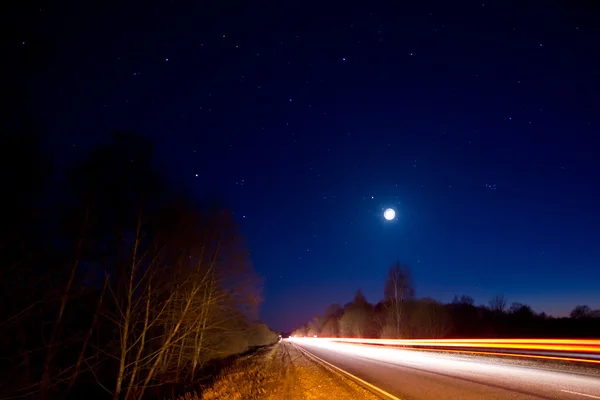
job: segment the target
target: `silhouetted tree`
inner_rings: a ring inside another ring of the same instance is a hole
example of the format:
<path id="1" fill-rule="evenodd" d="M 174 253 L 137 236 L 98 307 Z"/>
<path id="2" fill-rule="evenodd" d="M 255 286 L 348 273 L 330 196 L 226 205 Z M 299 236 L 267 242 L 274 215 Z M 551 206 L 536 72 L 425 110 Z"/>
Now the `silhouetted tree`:
<path id="1" fill-rule="evenodd" d="M 510 313 L 516 316 L 523 317 L 525 318 L 530 317 L 534 315 L 534 313 L 530 306 L 517 302 L 513 302 L 510 307 L 509 310 Z"/>
<path id="2" fill-rule="evenodd" d="M 412 331 L 413 336 L 421 338 L 441 338 L 445 337 L 450 333 L 451 327 L 451 319 L 445 308 L 438 302 L 429 298 L 417 300 L 411 319 Z"/>
<path id="3" fill-rule="evenodd" d="M 400 338 L 407 334 L 402 332 L 407 330 L 403 328 L 406 303 L 414 298 L 414 288 L 409 270 L 407 266 L 402 267 L 398 261 L 394 266 L 389 269 L 384 288 L 384 301 L 387 307 L 387 311 L 386 322 L 381 333 L 382 337 Z"/>
<path id="4" fill-rule="evenodd" d="M 338 304 L 331 304 L 326 310 L 323 317 L 323 323 L 320 335 L 327 337 L 335 337 L 339 335 L 339 321 L 342 316 L 344 312 L 343 308 Z"/>
<path id="5" fill-rule="evenodd" d="M 344 307 L 344 313 L 339 322 L 339 330 L 341 335 L 345 337 L 365 337 L 371 333 L 372 323 L 372 307 L 368 302 L 360 290 L 358 290 L 352 302 L 348 304 Z"/>
<path id="6" fill-rule="evenodd" d="M 292 331 L 291 335 L 297 337 L 304 337 L 308 335 L 308 329 L 309 331 L 308 324 L 304 324 L 306 325 L 301 326 L 293 331 Z"/>
<path id="7" fill-rule="evenodd" d="M 496 294 L 489 302 L 489 304 L 491 311 L 496 312 L 504 312 L 504 311 L 506 307 L 506 301 L 504 296 L 500 294 Z"/>
<path id="8" fill-rule="evenodd" d="M 529 305 L 513 302 L 507 311 L 505 296 L 495 295 L 489 302 L 489 307 L 482 305 L 476 306 L 473 298 L 467 295 L 455 296 L 449 304 L 443 304 L 430 298 L 414 299 L 412 290 L 407 290 L 408 296 L 398 296 L 398 302 L 391 293 L 402 293 L 401 289 L 395 291 L 393 282 L 403 282 L 398 278 L 403 270 L 397 263 L 389 272 L 384 291 L 384 298 L 374 306 L 370 305 L 359 290 L 354 299 L 340 310 L 340 306 L 331 306 L 324 315 L 325 323 L 320 331 L 322 336 L 362 337 L 397 337 L 394 325 L 389 323 L 396 314 L 390 304 L 402 304 L 401 338 L 441 338 L 445 337 L 466 338 L 496 338 L 539 337 L 546 338 L 569 337 L 600 338 L 600 310 L 595 310 L 583 304 L 574 308 L 569 318 L 555 318 L 544 313 L 536 314 Z M 339 318 L 338 333 L 332 323 L 334 314 Z M 308 331 L 309 327 L 305 326 L 296 331 L 302 335 Z"/>
<path id="9" fill-rule="evenodd" d="M 578 305 L 571 311 L 570 316 L 570 317 L 575 319 L 590 318 L 600 318 L 600 310 L 592 310 L 589 306 L 585 305 Z"/>
<path id="10" fill-rule="evenodd" d="M 337 318 L 329 318 L 325 323 L 321 332 L 321 336 L 326 337 L 335 337 L 339 336 L 339 319 Z"/>
<path id="11" fill-rule="evenodd" d="M 477 337 L 490 332 L 484 332 L 484 326 L 481 322 L 485 313 L 489 311 L 482 307 L 475 307 L 473 297 L 465 295 L 459 297 L 455 295 L 452 302 L 444 307 L 447 311 L 452 322 L 453 333 L 459 336 Z"/>
<path id="12" fill-rule="evenodd" d="M 1 137 L 6 160 L 25 163 L 21 178 L 6 177 L 6 183 L 14 178 L 19 192 L 7 193 L 12 209 L 2 209 L 6 224 L 0 224 L 0 288 L 12 301 L 0 304 L 0 397 L 61 398 L 69 391 L 76 390 L 79 382 L 95 380 L 100 387 L 108 388 L 114 398 L 140 398 L 148 388 L 167 383 L 192 382 L 200 369 L 210 360 L 243 351 L 252 346 L 272 343 L 278 336 L 260 323 L 253 323 L 261 300 L 261 282 L 252 268 L 247 251 L 229 213 L 216 203 L 193 203 L 186 194 L 179 195 L 168 189 L 156 171 L 150 143 L 133 134 L 116 134 L 108 145 L 94 149 L 82 164 L 70 170 L 70 191 L 59 192 L 60 204 L 37 202 L 41 173 L 29 171 L 39 160 L 35 142 L 25 138 Z"/>
<path id="13" fill-rule="evenodd" d="M 52 354 L 56 345 L 57 329 L 52 327 L 56 314 L 54 306 L 65 301 L 65 296 L 72 294 L 58 288 L 63 288 L 63 274 L 66 270 L 66 256 L 50 246 L 48 232 L 52 220 L 51 203 L 44 200 L 50 177 L 49 161 L 42 152 L 40 140 L 34 133 L 31 121 L 25 120 L 0 135 L 0 177 L 3 187 L 3 205 L 0 211 L 0 289 L 5 299 L 0 306 L 0 376 L 11 377 L 1 389 L 5 394 L 17 389 L 22 394 L 41 394 L 39 381 L 42 368 L 49 369 Z M 47 393 L 47 388 L 43 388 L 43 393 Z M 46 334 L 53 331 L 49 338 Z"/>
<path id="14" fill-rule="evenodd" d="M 454 304 L 460 304 L 472 306 L 474 305 L 474 299 L 471 297 L 467 295 L 461 295 L 460 298 L 456 295 L 455 295 L 452 302 Z"/>
<path id="15" fill-rule="evenodd" d="M 343 308 L 338 304 L 331 304 L 326 310 L 324 316 L 324 318 L 329 319 L 334 318 L 339 319 L 343 314 Z"/>
<path id="16" fill-rule="evenodd" d="M 326 319 L 322 317 L 316 316 L 308 323 L 309 328 L 308 332 L 308 336 L 320 336 L 324 326 L 325 325 L 327 321 Z"/>

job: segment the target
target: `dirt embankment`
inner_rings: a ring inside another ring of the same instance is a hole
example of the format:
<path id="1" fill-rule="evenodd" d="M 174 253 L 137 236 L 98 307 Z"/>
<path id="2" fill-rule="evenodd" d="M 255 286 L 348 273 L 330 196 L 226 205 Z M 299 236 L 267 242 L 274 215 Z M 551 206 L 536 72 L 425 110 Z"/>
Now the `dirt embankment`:
<path id="1" fill-rule="evenodd" d="M 337 373 L 308 358 L 292 344 L 282 341 L 271 348 L 253 355 L 241 358 L 221 374 L 210 388 L 206 388 L 201 396 L 187 394 L 177 400 L 214 400 L 219 399 L 260 400 L 300 400 L 307 399 L 316 400 L 327 399 L 350 400 L 374 400 L 378 398 L 352 381 Z"/>

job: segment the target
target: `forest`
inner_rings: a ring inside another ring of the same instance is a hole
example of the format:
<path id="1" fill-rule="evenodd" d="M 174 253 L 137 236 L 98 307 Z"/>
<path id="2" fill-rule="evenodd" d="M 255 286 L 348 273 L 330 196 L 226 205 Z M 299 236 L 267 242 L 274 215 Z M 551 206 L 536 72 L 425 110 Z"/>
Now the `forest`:
<path id="1" fill-rule="evenodd" d="M 600 337 L 600 310 L 595 310 L 586 305 L 578 305 L 573 308 L 569 316 L 557 318 L 543 313 L 537 313 L 528 305 L 513 301 L 510 305 L 503 294 L 496 295 L 483 305 L 475 305 L 473 298 L 467 295 L 455 296 L 451 303 L 444 304 L 431 298 L 416 298 L 415 287 L 409 268 L 398 262 L 389 269 L 384 285 L 383 299 L 374 305 L 369 303 L 359 289 L 352 300 L 345 305 L 333 304 L 328 307 L 322 316 L 317 316 L 292 332 L 292 336 L 305 337 L 394 338 L 436 338 L 560 338 L 595 338 Z"/>
<path id="2" fill-rule="evenodd" d="M 216 200 L 194 201 L 190 193 L 175 187 L 162 177 L 151 143 L 131 132 L 115 133 L 106 144 L 96 147 L 62 172 L 53 163 L 31 126 L 17 124 L 15 128 L 5 130 L 0 138 L 0 172 L 3 184 L 0 233 L 0 290 L 3 295 L 0 314 L 0 398 L 80 398 L 84 396 L 119 399 L 162 398 L 187 391 L 212 373 L 217 361 L 277 341 L 278 335 L 256 319 L 261 300 L 261 280 L 252 267 L 249 253 L 229 211 Z"/>

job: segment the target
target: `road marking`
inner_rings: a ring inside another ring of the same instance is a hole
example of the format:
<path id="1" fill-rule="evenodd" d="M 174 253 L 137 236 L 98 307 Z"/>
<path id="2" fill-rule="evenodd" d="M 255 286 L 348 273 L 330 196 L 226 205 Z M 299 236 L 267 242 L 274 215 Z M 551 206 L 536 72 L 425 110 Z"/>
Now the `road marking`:
<path id="1" fill-rule="evenodd" d="M 382 395 L 392 400 L 401 400 L 401 399 L 368 382 L 326 361 L 309 352 L 309 351 L 301 347 L 294 344 L 304 352 L 311 357 L 328 366 L 336 370 L 342 374 L 346 375 L 377 392 Z"/>
<path id="2" fill-rule="evenodd" d="M 566 390 L 561 390 L 562 392 L 571 393 L 569 394 L 574 394 L 582 396 L 596 399 L 600 399 L 600 396 L 596 396 L 582 393 Z"/>

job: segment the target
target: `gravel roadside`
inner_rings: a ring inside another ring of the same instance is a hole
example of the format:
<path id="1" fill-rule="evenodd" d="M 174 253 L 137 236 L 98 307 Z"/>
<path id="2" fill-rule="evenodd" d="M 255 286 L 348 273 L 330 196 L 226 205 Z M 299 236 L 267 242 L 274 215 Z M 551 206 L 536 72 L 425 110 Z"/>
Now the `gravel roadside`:
<path id="1" fill-rule="evenodd" d="M 339 400 L 375 400 L 379 398 L 351 380 L 308 358 L 293 345 L 285 341 L 281 341 L 270 349 L 238 360 L 232 366 L 222 373 L 211 387 L 204 390 L 200 398 L 189 394 L 179 399 L 196 399 L 211 400 L 218 399 L 263 400 L 301 400 L 305 399 L 316 400 L 334 399 Z"/>

